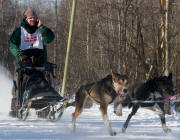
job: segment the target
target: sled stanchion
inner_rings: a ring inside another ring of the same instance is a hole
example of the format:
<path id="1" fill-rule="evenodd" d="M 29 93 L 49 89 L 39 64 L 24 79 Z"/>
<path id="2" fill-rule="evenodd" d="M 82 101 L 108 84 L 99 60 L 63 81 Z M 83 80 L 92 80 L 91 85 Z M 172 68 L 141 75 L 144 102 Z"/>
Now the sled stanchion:
<path id="1" fill-rule="evenodd" d="M 70 52 L 72 40 L 73 28 L 74 23 L 74 19 L 76 11 L 76 0 L 73 0 L 72 5 L 71 20 L 70 26 L 69 29 L 69 33 L 68 40 L 67 49 L 66 56 L 65 65 L 63 79 L 61 94 L 62 97 L 64 97 L 64 94 L 66 82 L 67 76 L 68 64 Z"/>

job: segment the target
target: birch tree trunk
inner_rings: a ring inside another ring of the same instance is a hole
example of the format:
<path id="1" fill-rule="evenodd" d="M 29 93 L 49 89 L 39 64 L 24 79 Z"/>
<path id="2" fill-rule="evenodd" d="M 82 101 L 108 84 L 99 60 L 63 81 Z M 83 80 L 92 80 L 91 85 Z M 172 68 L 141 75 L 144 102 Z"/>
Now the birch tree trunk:
<path id="1" fill-rule="evenodd" d="M 5 33 L 4 26 L 4 11 L 5 13 L 4 4 L 4 0 L 1 0 L 1 12 L 0 10 L 1 14 L 1 30 L 2 32 L 0 37 L 1 37 L 2 44 L 1 42 L 2 46 L 0 46 L 0 50 L 1 54 L 3 57 L 1 59 L 2 63 L 4 60 L 4 49 L 3 45 L 4 47 L 4 42 L 3 41 L 4 35 L 3 34 Z"/>
<path id="2" fill-rule="evenodd" d="M 160 1 L 161 7 L 161 35 L 162 39 L 161 44 L 161 49 L 164 50 L 163 53 L 163 57 L 162 57 L 164 74 L 167 75 L 169 74 L 169 53 L 168 38 L 168 12 L 169 0 L 162 0 Z"/>
<path id="3" fill-rule="evenodd" d="M 3 27 L 3 0 L 1 0 L 1 6 L 0 10 L 1 22 L 1 27 Z"/>
<path id="4" fill-rule="evenodd" d="M 121 40 L 122 34 L 121 29 L 122 31 L 121 24 L 121 17 L 120 19 L 121 14 L 121 10 L 120 7 L 117 11 L 119 12 L 117 13 L 118 19 L 118 41 L 119 53 L 118 66 L 118 70 L 120 70 L 122 61 L 121 56 L 122 42 L 122 38 Z M 120 4 L 120 0 L 118 0 L 118 4 Z"/>
<path id="5" fill-rule="evenodd" d="M 169 73 L 169 63 L 170 65 L 169 60 L 169 52 L 168 37 L 168 18 L 169 4 L 169 0 L 166 0 L 165 13 L 165 72 L 164 73 L 167 77 Z"/>
<path id="6" fill-rule="evenodd" d="M 57 28 L 58 22 L 58 9 L 56 8 L 58 8 L 57 4 L 57 0 L 55 0 L 55 14 L 56 20 L 55 25 L 56 31 L 55 32 L 56 36 L 54 50 L 54 58 L 53 56 L 54 60 L 53 59 L 54 63 L 56 63 L 57 49 L 55 49 L 59 46 L 57 46 L 58 42 L 58 26 Z"/>
<path id="7" fill-rule="evenodd" d="M 86 22 L 87 20 L 86 27 L 86 57 L 88 65 L 87 64 L 88 68 L 89 70 L 89 55 L 90 57 L 89 52 L 89 35 L 90 31 L 89 27 L 90 21 L 89 16 L 88 3 L 87 1 L 84 1 L 86 5 L 86 11 L 87 9 L 86 16 Z"/>
<path id="8" fill-rule="evenodd" d="M 159 68 L 160 66 L 159 71 L 161 69 L 162 72 L 159 73 L 162 73 L 165 69 L 165 62 L 164 64 L 165 58 L 164 60 L 165 56 L 165 55 L 164 51 L 163 53 L 160 51 L 163 51 L 165 47 L 165 13 L 164 15 L 165 11 L 165 4 L 164 0 L 160 0 L 160 4 L 161 14 L 161 42 L 160 46 L 159 57 L 161 56 L 161 59 L 159 59 L 158 66 Z"/>

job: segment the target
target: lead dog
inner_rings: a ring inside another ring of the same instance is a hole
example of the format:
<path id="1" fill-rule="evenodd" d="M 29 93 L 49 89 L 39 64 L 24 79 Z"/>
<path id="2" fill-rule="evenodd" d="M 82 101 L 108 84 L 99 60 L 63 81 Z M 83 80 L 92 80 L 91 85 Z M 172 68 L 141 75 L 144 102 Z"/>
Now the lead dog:
<path id="1" fill-rule="evenodd" d="M 124 99 L 118 97 L 122 96 L 127 93 L 127 89 L 129 85 L 129 80 L 127 76 L 125 75 L 121 75 L 112 71 L 111 70 L 111 74 L 106 76 L 105 78 L 93 83 L 85 85 L 80 87 L 76 94 L 75 99 L 76 100 L 72 103 L 68 103 L 67 106 L 75 106 L 75 111 L 72 115 L 72 122 L 74 132 L 75 130 L 75 123 L 78 116 L 82 113 L 84 105 L 88 99 L 91 102 L 93 102 L 100 105 L 100 107 L 99 109 L 102 115 L 103 120 L 106 128 L 110 135 L 112 136 L 116 135 L 116 132 L 112 130 L 108 117 L 107 112 L 108 105 L 116 100 L 118 100 L 119 101 Z M 117 115 L 121 115 L 122 114 L 121 110 Z"/>

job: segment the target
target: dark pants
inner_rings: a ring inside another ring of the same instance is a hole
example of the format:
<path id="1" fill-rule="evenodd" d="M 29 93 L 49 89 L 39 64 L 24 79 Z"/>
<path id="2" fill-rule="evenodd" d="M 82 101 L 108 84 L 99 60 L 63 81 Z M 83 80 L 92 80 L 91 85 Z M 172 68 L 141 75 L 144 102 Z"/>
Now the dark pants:
<path id="1" fill-rule="evenodd" d="M 18 95 L 17 91 L 18 77 L 18 73 L 16 72 L 16 68 L 15 66 L 14 73 L 13 81 L 12 94 L 11 106 L 11 110 L 13 111 L 17 111 L 16 100 L 17 102 L 17 93 Z"/>

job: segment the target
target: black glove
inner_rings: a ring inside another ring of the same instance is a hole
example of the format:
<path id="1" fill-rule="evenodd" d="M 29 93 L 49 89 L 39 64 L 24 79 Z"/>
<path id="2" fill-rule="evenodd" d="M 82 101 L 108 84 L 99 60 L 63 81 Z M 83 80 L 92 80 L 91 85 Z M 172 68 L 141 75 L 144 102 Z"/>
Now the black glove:
<path id="1" fill-rule="evenodd" d="M 20 56 L 18 56 L 20 61 L 23 61 L 27 59 L 28 58 L 27 54 L 26 56 L 23 52 L 18 55 Z"/>
<path id="2" fill-rule="evenodd" d="M 45 70 L 50 72 L 53 73 L 53 68 L 50 63 L 49 64 L 48 62 L 44 64 Z"/>
<path id="3" fill-rule="evenodd" d="M 26 67 L 26 63 L 23 61 L 19 61 L 18 63 L 21 68 L 25 68 Z"/>

